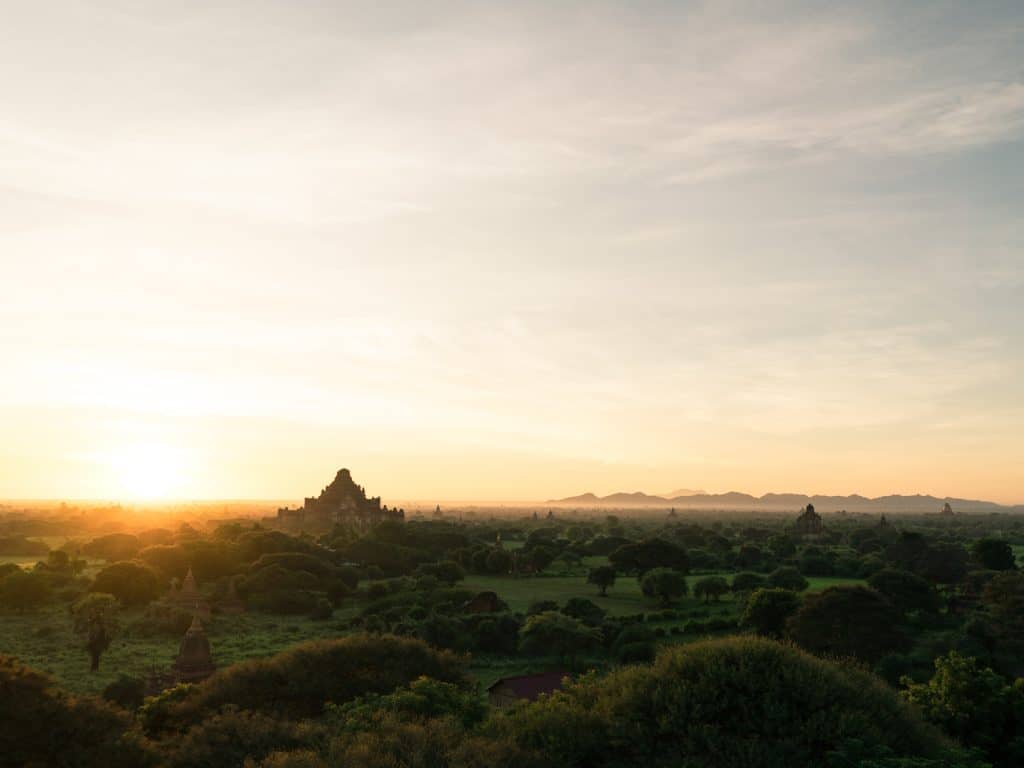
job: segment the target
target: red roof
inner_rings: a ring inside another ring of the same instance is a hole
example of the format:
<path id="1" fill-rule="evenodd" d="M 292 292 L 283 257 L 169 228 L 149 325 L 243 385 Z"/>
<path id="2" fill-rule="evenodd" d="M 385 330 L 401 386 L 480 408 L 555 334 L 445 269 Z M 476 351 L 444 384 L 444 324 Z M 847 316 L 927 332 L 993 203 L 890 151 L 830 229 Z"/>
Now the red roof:
<path id="1" fill-rule="evenodd" d="M 516 697 L 532 701 L 542 694 L 549 694 L 562 688 L 562 679 L 567 676 L 567 672 L 559 671 L 501 678 L 487 688 L 489 692 L 502 685 L 507 686 Z"/>

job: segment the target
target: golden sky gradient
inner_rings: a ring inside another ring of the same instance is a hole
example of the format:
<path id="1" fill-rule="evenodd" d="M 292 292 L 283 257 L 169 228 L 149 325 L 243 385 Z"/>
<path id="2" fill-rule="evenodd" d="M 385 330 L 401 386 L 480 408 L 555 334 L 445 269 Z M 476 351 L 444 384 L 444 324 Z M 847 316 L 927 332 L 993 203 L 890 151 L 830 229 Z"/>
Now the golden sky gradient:
<path id="1" fill-rule="evenodd" d="M 0 498 L 302 498 L 347 465 L 370 492 L 391 500 L 539 500 L 590 491 L 701 489 L 881 495 L 920 492 L 1024 504 L 1024 73 L 1024 12 L 1012 2 L 937 9 L 934 4 L 460 3 L 359 4 L 275 1 L 167 4 L 84 0 L 17 4 L 6 11 L 0 62 Z"/>

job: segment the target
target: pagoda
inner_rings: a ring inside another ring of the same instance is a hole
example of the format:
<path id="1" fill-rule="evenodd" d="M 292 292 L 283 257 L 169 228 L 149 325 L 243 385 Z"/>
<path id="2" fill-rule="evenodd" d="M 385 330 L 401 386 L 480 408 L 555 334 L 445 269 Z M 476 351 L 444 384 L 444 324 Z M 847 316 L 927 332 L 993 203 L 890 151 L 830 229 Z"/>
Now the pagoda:
<path id="1" fill-rule="evenodd" d="M 199 591 L 191 567 L 190 567 L 180 587 L 172 580 L 169 592 L 164 602 L 169 606 L 207 619 L 211 618 L 211 610 L 209 604 Z"/>
<path id="2" fill-rule="evenodd" d="M 194 616 L 192 623 L 181 641 L 179 652 L 171 669 L 171 673 L 177 683 L 194 683 L 202 681 L 211 675 L 216 669 L 212 659 L 209 641 L 198 616 Z"/>

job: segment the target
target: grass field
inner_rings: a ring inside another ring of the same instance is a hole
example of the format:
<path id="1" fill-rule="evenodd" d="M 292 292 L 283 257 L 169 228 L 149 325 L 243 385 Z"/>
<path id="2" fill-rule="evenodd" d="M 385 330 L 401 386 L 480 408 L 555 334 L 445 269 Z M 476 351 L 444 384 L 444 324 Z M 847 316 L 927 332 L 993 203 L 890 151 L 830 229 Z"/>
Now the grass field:
<path id="1" fill-rule="evenodd" d="M 116 638 L 102 658 L 100 671 L 89 673 L 89 660 L 80 638 L 74 635 L 66 606 L 56 605 L 41 611 L 19 615 L 4 615 L 0 623 L 0 653 L 12 655 L 28 666 L 50 673 L 67 689 L 79 693 L 98 693 L 121 673 L 141 678 L 154 666 L 160 671 L 169 667 L 178 651 L 181 636 L 139 637 L 123 634 Z M 272 616 L 257 614 L 214 617 L 207 626 L 214 658 L 219 667 L 250 658 L 268 655 L 309 639 L 336 637 L 342 635 L 341 622 L 355 613 L 355 606 L 338 611 L 329 621 L 315 621 L 302 617 Z M 142 614 L 138 611 L 126 611 L 121 614 L 123 623 L 128 624 Z"/>

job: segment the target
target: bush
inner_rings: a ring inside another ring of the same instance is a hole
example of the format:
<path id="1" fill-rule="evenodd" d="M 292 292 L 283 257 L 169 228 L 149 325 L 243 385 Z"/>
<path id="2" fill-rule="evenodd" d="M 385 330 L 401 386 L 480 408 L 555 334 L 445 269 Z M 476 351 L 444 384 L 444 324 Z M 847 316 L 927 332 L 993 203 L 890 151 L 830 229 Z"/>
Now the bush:
<path id="1" fill-rule="evenodd" d="M 625 644 L 619 648 L 616 654 L 616 660 L 620 663 L 624 664 L 637 663 L 644 663 L 653 661 L 655 657 L 656 647 L 653 642 L 638 641 Z"/>
<path id="2" fill-rule="evenodd" d="M 799 592 L 806 590 L 810 584 L 796 568 L 786 566 L 779 568 L 772 572 L 768 578 L 769 584 L 773 587 Z"/>
<path id="3" fill-rule="evenodd" d="M 73 697 L 58 689 L 49 677 L 19 664 L 12 658 L 0 654 L 0 763 L 6 766 L 23 766 L 35 768 L 87 768 L 100 765 L 112 768 L 142 768 L 155 764 L 155 756 L 149 753 L 143 744 L 129 735 L 130 719 L 124 712 L 108 703 L 93 699 Z"/>
<path id="4" fill-rule="evenodd" d="M 330 600 L 323 598 L 319 598 L 312 609 L 309 614 L 309 618 L 315 620 L 326 620 L 332 617 L 334 608 Z"/>
<path id="5" fill-rule="evenodd" d="M 371 636 L 366 634 L 304 643 L 272 656 L 244 661 L 218 671 L 210 678 L 177 694 L 180 699 L 168 703 L 159 717 L 151 716 L 142 719 L 148 732 L 177 729 L 200 722 L 207 714 L 227 705 L 292 719 L 320 716 L 327 701 L 338 704 L 369 693 L 387 693 L 424 675 L 443 682 L 466 684 L 463 659 L 450 652 L 432 649 L 420 640 L 390 636 Z"/>
<path id="6" fill-rule="evenodd" d="M 664 648 L 652 666 L 627 667 L 570 686 L 565 692 L 513 710 L 494 724 L 500 734 L 549 765 L 589 767 L 695 765 L 807 768 L 827 765 L 828 755 L 854 738 L 890 749 L 898 757 L 942 758 L 951 745 L 879 680 L 868 673 L 815 658 L 792 647 L 756 638 L 732 638 Z"/>
<path id="7" fill-rule="evenodd" d="M 607 611 L 586 598 L 570 598 L 562 609 L 562 613 L 577 619 L 590 626 L 597 626 L 601 624 Z"/>
<path id="8" fill-rule="evenodd" d="M 168 763 L 169 768 L 194 768 L 198 766 L 241 766 L 249 760 L 259 760 L 276 751 L 303 746 L 304 742 L 299 726 L 258 712 L 240 711 L 232 706 L 215 713 L 170 742 L 172 747 Z"/>
<path id="9" fill-rule="evenodd" d="M 247 604 L 251 609 L 259 612 L 292 615 L 307 614 L 312 612 L 321 598 L 321 594 L 304 590 L 273 590 L 252 595 L 248 599 Z"/>
<path id="10" fill-rule="evenodd" d="M 143 680 L 122 674 L 102 690 L 102 699 L 114 703 L 129 711 L 133 711 L 139 708 L 144 699 L 145 685 Z"/>
<path id="11" fill-rule="evenodd" d="M 526 615 L 530 616 L 546 612 L 559 610 L 559 606 L 557 602 L 550 600 L 532 601 L 527 610 Z"/>

